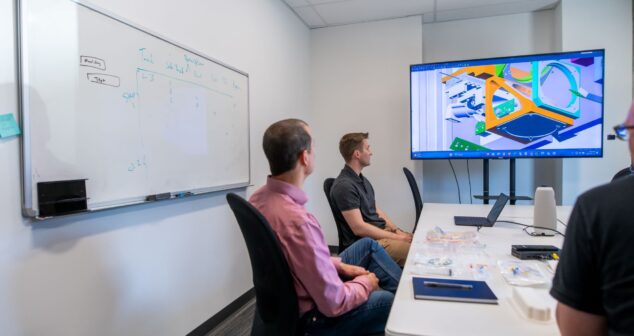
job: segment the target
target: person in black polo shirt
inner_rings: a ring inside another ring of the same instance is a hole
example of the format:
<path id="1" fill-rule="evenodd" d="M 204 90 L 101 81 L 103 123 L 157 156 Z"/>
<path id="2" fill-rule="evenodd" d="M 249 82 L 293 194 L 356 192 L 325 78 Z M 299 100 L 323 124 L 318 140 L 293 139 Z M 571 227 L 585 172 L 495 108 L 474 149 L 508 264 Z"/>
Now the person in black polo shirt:
<path id="1" fill-rule="evenodd" d="M 577 200 L 569 221 L 559 263 L 550 293 L 559 302 L 557 306 L 557 321 L 562 335 L 634 335 L 634 176 L 627 176 L 585 192 Z M 634 103 L 625 123 L 615 127 L 618 137 L 629 142 L 630 154 L 634 156 Z"/>
<path id="2" fill-rule="evenodd" d="M 620 178 L 625 177 L 632 175 L 634 175 L 634 159 L 631 161 L 633 161 L 631 165 L 628 167 L 621 170 L 615 174 L 612 180 L 613 181 L 614 181 Z"/>
<path id="3" fill-rule="evenodd" d="M 339 150 L 346 163 L 340 174 L 333 183 L 330 195 L 337 207 L 341 212 L 346 221 L 348 227 L 341 227 L 344 242 L 348 245 L 363 237 L 369 237 L 376 240 L 400 266 L 404 265 L 411 244 L 412 234 L 405 232 L 397 227 L 376 204 L 373 187 L 361 172 L 363 168 L 369 166 L 372 154 L 368 140 L 368 133 L 351 133 L 343 136 L 339 144 Z"/>

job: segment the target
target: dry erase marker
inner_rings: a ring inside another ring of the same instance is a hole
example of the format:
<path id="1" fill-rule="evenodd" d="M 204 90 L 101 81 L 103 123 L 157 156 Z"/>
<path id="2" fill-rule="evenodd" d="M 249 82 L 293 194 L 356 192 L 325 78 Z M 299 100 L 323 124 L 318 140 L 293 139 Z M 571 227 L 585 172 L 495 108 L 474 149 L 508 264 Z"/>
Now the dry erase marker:
<path id="1" fill-rule="evenodd" d="M 464 284 L 448 283 L 440 282 L 424 281 L 423 284 L 428 287 L 446 288 L 457 289 L 473 289 L 473 285 Z"/>
<path id="2" fill-rule="evenodd" d="M 145 200 L 148 201 L 156 201 L 169 199 L 171 196 L 172 195 L 168 192 L 164 193 L 163 193 L 152 195 L 148 195 Z"/>

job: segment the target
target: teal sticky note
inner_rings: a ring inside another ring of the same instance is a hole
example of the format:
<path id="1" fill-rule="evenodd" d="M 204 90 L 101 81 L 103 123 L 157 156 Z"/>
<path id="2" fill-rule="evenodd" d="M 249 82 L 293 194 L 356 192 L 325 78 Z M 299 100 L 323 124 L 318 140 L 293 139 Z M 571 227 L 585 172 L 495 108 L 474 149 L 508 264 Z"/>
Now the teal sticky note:
<path id="1" fill-rule="evenodd" d="M 5 138 L 13 136 L 20 135 L 21 132 L 17 123 L 14 118 L 13 114 L 9 113 L 10 114 L 6 114 L 0 115 L 0 138 Z"/>

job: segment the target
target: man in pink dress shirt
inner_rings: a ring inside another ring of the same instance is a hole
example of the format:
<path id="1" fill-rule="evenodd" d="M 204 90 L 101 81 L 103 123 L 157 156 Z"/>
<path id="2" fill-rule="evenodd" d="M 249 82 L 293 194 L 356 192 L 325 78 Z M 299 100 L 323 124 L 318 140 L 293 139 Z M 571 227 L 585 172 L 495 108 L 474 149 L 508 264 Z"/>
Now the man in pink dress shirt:
<path id="1" fill-rule="evenodd" d="M 302 190 L 305 179 L 313 172 L 315 158 L 314 147 L 309 127 L 305 122 L 295 119 L 287 119 L 274 123 L 266 131 L 263 138 L 263 146 L 271 171 L 266 184 L 251 196 L 250 201 L 269 222 L 277 237 L 291 270 L 298 299 L 300 314 L 306 319 L 306 333 L 311 334 L 333 334 L 342 335 L 379 333 L 384 329 L 401 273 L 401 269 L 377 242 L 368 238 L 361 239 L 342 252 L 339 258 L 331 257 L 320 226 L 315 217 L 303 207 L 308 200 L 306 193 Z"/>

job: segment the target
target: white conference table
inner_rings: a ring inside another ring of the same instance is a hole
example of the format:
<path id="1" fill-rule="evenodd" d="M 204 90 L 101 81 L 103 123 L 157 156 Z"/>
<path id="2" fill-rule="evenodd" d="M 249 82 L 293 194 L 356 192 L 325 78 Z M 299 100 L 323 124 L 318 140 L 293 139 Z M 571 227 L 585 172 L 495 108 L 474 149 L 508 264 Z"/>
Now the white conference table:
<path id="1" fill-rule="evenodd" d="M 498 261 L 519 261 L 511 255 L 511 245 L 516 244 L 551 245 L 561 247 L 563 240 L 562 236 L 546 237 L 532 237 L 525 233 L 521 226 L 507 223 L 497 223 L 491 228 L 483 227 L 478 234 L 478 240 L 487 246 L 480 249 L 480 259 L 484 254 L 484 259 L 488 266 L 484 279 L 499 299 L 499 305 L 423 300 L 414 299 L 412 280 L 413 276 L 444 278 L 440 276 L 411 273 L 416 272 L 415 255 L 425 251 L 427 232 L 437 226 L 446 231 L 476 231 L 474 227 L 454 226 L 453 215 L 486 217 L 492 205 L 466 205 L 425 203 L 423 209 L 389 317 L 386 326 L 386 335 L 510 335 L 514 336 L 529 335 L 559 335 L 554 315 L 556 301 L 547 294 L 551 286 L 550 282 L 534 287 L 551 308 L 551 316 L 549 321 L 534 321 L 523 315 L 512 300 L 512 286 L 505 281 L 497 265 Z M 506 205 L 498 220 L 507 220 L 532 225 L 533 205 Z M 541 261 L 530 261 L 531 265 L 540 269 L 545 277 L 550 281 L 554 274 L 547 264 Z M 557 217 L 566 224 L 572 208 L 568 206 L 557 207 Z M 473 273 L 445 278 L 474 280 Z M 564 233 L 565 227 L 558 222 L 558 230 Z"/>

